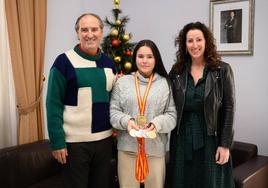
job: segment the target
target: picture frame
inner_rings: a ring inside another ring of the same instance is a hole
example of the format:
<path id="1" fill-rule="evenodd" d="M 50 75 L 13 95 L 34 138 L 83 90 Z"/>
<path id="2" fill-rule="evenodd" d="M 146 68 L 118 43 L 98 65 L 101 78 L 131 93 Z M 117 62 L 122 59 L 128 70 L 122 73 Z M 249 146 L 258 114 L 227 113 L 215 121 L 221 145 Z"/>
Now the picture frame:
<path id="1" fill-rule="evenodd" d="M 226 55 L 237 55 L 241 54 L 248 55 L 253 55 L 254 33 L 254 0 L 211 0 L 210 3 L 210 13 L 209 26 L 213 34 L 216 41 L 217 50 L 219 54 Z"/>

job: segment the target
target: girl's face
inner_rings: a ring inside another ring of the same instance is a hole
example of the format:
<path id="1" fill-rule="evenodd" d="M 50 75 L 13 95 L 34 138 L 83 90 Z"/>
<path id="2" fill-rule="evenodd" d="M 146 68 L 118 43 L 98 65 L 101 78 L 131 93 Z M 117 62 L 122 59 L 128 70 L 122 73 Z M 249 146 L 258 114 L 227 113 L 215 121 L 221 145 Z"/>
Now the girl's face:
<path id="1" fill-rule="evenodd" d="M 139 73 L 144 77 L 149 77 L 153 72 L 153 71 L 155 64 L 155 58 L 151 49 L 152 48 L 150 48 L 146 46 L 143 46 L 138 49 L 136 57 L 136 63 Z"/>

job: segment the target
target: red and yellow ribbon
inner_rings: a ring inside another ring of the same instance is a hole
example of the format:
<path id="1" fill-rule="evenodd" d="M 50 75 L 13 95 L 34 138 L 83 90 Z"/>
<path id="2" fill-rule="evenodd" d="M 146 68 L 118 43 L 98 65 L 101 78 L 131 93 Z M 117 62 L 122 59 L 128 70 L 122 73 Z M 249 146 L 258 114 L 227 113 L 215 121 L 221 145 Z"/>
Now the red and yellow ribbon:
<path id="1" fill-rule="evenodd" d="M 138 149 L 138 153 L 136 161 L 136 169 L 135 173 L 136 179 L 140 182 L 144 182 L 144 181 L 147 176 L 149 172 L 148 163 L 145 150 L 145 138 L 138 138 L 137 136 Z M 152 82 L 154 75 L 155 74 L 151 74 L 151 75 L 148 82 L 143 99 L 142 101 L 140 91 L 138 79 L 138 72 L 136 72 L 135 75 L 135 79 L 136 91 L 138 100 L 138 104 L 141 117 L 142 116 L 144 116 L 144 114 L 146 103 L 147 98 Z"/>

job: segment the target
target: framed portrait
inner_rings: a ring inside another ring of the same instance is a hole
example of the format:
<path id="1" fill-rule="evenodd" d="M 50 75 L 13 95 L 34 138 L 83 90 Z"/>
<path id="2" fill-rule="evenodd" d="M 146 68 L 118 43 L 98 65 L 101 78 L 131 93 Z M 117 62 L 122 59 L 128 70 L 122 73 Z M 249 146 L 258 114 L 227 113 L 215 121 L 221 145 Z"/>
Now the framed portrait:
<path id="1" fill-rule="evenodd" d="M 209 23 L 211 31 L 212 31 L 215 38 L 217 47 L 217 51 L 221 54 L 231 54 L 229 55 L 236 54 L 244 54 L 251 55 L 253 54 L 254 20 L 254 0 L 211 0 L 210 3 L 210 19 Z"/>

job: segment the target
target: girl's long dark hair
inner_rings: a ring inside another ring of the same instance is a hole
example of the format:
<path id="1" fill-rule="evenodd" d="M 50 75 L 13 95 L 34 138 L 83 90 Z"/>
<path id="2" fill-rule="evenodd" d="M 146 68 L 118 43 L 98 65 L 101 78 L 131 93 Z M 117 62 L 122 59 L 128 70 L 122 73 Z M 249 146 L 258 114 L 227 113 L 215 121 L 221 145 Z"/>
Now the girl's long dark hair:
<path id="1" fill-rule="evenodd" d="M 152 51 L 153 55 L 155 59 L 155 65 L 153 71 L 154 72 L 155 72 L 162 76 L 167 78 L 168 75 L 164 66 L 159 50 L 154 42 L 150 40 L 146 39 L 147 40 L 142 40 L 139 42 L 137 44 L 134 49 L 132 59 L 133 64 L 133 68 L 132 71 L 134 72 L 138 70 L 136 63 L 136 60 L 137 52 L 141 47 L 145 46 L 149 47 Z"/>
<path id="2" fill-rule="evenodd" d="M 145 46 L 149 47 L 152 51 L 153 55 L 155 59 L 155 65 L 153 71 L 155 73 L 157 73 L 162 76 L 165 77 L 168 83 L 170 89 L 171 83 L 171 82 L 169 78 L 168 74 L 164 66 L 159 50 L 155 43 L 153 41 L 146 39 L 147 40 L 142 40 L 138 42 L 134 49 L 132 59 L 133 69 L 132 67 L 132 72 L 136 72 L 138 69 L 136 64 L 136 60 L 137 52 L 141 47 Z"/>

